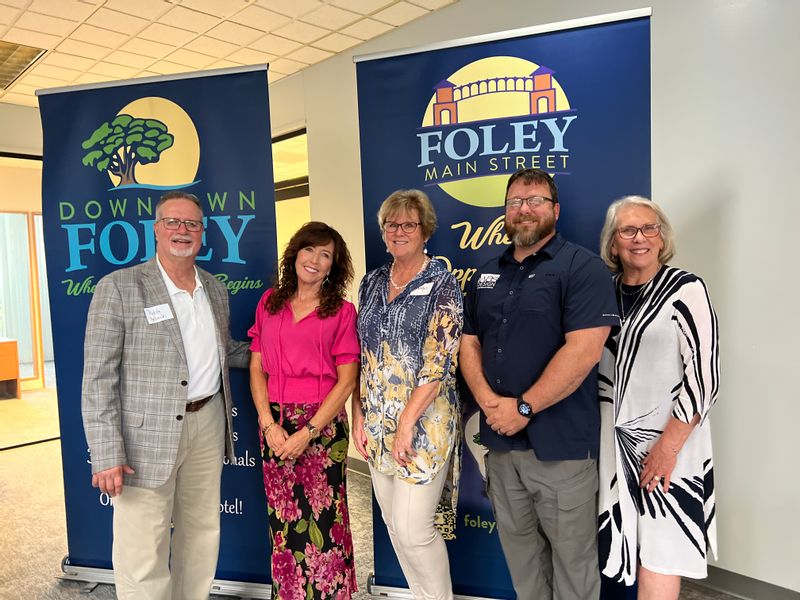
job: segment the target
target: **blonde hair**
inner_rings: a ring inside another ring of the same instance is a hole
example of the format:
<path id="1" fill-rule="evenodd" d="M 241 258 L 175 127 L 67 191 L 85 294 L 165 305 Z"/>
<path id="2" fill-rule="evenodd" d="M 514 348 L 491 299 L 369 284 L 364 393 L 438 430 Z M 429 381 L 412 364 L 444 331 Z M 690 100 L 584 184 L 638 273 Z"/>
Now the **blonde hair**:
<path id="1" fill-rule="evenodd" d="M 660 234 L 663 244 L 658 256 L 659 264 L 666 264 L 674 257 L 676 249 L 673 229 L 663 209 L 656 203 L 642 196 L 626 196 L 612 203 L 607 210 L 605 221 L 600 237 L 600 256 L 613 272 L 618 272 L 622 270 L 619 257 L 611 255 L 611 247 L 618 227 L 617 218 L 620 210 L 630 206 L 637 206 L 647 208 L 654 212 L 660 225 Z"/>
<path id="2" fill-rule="evenodd" d="M 431 237 L 437 227 L 437 218 L 431 202 L 425 193 L 416 189 L 402 189 L 394 192 L 388 196 L 380 206 L 377 216 L 379 226 L 382 232 L 387 219 L 391 216 L 401 212 L 410 213 L 413 209 L 417 212 L 423 237 L 426 241 Z"/>

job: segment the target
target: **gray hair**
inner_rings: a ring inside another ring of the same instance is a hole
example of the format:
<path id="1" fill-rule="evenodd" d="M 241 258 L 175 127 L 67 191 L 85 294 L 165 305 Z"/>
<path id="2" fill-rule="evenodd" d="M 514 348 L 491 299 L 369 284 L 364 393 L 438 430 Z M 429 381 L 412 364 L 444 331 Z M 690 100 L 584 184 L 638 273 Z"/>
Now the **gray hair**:
<path id="1" fill-rule="evenodd" d="M 656 203 L 642 196 L 626 196 L 612 203 L 607 210 L 605 221 L 600 237 L 600 255 L 603 260 L 613 272 L 621 272 L 620 257 L 612 255 L 611 248 L 618 226 L 617 217 L 620 210 L 630 206 L 638 206 L 648 208 L 654 212 L 660 225 L 660 236 L 663 242 L 663 246 L 659 253 L 658 259 L 660 264 L 667 264 L 675 254 L 676 249 L 673 229 L 663 209 Z"/>
<path id="2" fill-rule="evenodd" d="M 184 199 L 192 202 L 199 208 L 202 217 L 203 215 L 203 208 L 198 197 L 190 193 L 177 190 L 173 190 L 162 195 L 157 203 L 155 208 L 156 218 L 160 218 L 160 211 L 163 204 L 170 200 L 179 199 Z"/>

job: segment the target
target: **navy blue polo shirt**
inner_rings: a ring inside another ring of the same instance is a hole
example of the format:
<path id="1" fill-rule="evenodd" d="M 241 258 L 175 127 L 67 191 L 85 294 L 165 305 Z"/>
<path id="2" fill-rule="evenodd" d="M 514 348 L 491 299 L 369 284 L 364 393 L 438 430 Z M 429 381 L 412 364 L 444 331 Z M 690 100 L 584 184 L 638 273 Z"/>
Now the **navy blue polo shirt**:
<path id="1" fill-rule="evenodd" d="M 466 294 L 464 333 L 477 336 L 481 344 L 484 376 L 494 391 L 503 396 L 516 397 L 530 388 L 538 379 L 553 356 L 565 344 L 565 334 L 572 331 L 603 326 L 619 327 L 618 309 L 610 272 L 598 256 L 556 234 L 541 250 L 519 262 L 513 257 L 513 246 L 481 267 L 470 280 Z M 504 450 L 532 448 L 538 460 L 568 460 L 598 457 L 600 431 L 597 374 L 596 366 L 575 392 L 552 406 L 536 414 L 526 428 L 513 436 L 503 436 L 496 433 L 481 419 L 481 442 L 491 449 Z"/>

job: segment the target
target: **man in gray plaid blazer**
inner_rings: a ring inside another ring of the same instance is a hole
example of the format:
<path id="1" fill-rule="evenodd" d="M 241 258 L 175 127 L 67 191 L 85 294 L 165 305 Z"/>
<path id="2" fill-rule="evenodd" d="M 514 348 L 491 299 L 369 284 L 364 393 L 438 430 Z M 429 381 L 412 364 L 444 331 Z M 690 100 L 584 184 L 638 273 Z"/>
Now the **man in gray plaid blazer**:
<path id="1" fill-rule="evenodd" d="M 156 257 L 147 263 L 113 272 L 99 281 L 88 313 L 82 395 L 82 416 L 91 455 L 93 485 L 113 498 L 114 511 L 112 556 L 118 598 L 173 600 L 207 599 L 216 569 L 219 544 L 219 503 L 223 454 L 233 461 L 232 404 L 228 368 L 249 366 L 248 343 L 230 340 L 227 290 L 216 278 L 194 265 L 202 244 L 203 216 L 199 200 L 191 194 L 168 192 L 156 206 Z"/>

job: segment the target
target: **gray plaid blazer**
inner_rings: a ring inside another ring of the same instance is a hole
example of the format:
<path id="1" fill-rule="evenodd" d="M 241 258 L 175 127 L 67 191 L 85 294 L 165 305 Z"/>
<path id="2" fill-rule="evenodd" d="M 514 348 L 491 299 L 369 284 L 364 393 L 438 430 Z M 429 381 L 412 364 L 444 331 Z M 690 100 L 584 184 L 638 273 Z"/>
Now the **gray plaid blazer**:
<path id="1" fill-rule="evenodd" d="M 98 281 L 89 309 L 86 329 L 82 391 L 82 414 L 85 433 L 90 450 L 93 473 L 124 464 L 130 465 L 136 473 L 125 477 L 125 485 L 149 488 L 159 487 L 168 479 L 174 467 L 183 427 L 189 375 L 181 332 L 176 318 L 148 325 L 144 308 L 168 303 L 176 315 L 156 261 L 152 259 L 144 264 L 115 271 Z M 197 268 L 214 316 L 218 351 L 221 358 L 222 387 L 226 410 L 226 455 L 233 461 L 232 404 L 228 367 L 247 367 L 249 363 L 248 343 L 230 339 L 228 297 L 226 288 L 209 273 Z"/>

